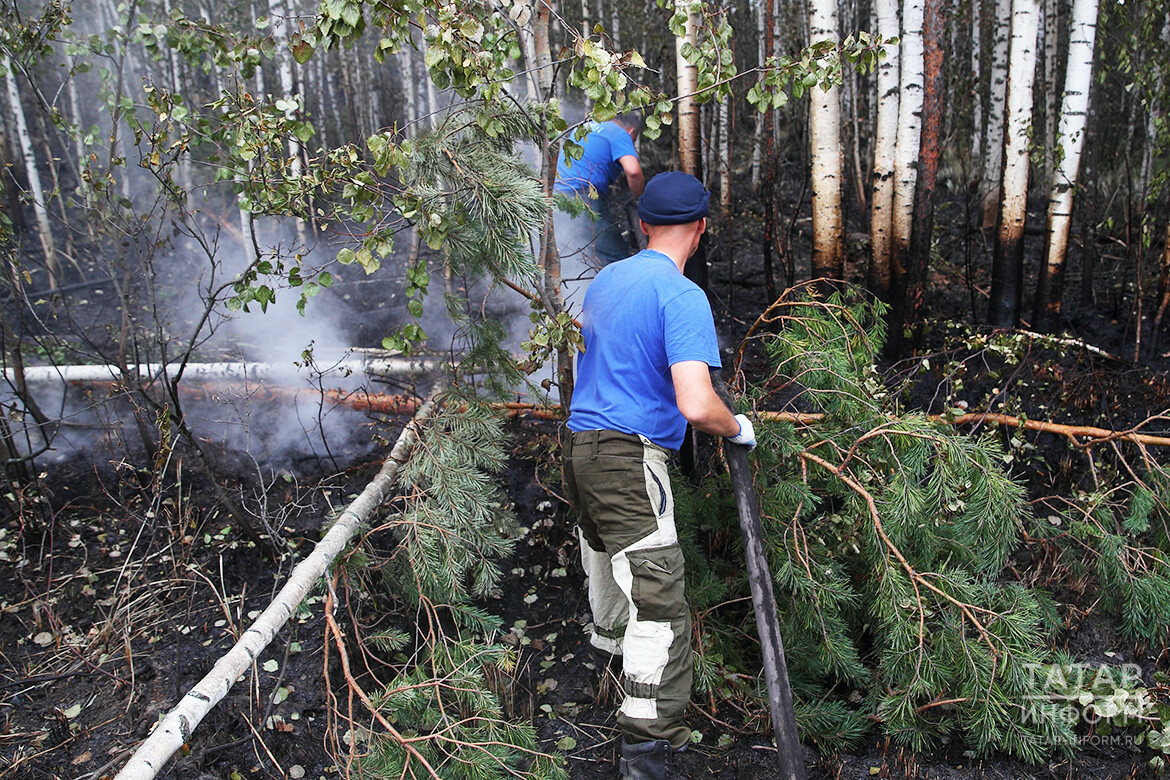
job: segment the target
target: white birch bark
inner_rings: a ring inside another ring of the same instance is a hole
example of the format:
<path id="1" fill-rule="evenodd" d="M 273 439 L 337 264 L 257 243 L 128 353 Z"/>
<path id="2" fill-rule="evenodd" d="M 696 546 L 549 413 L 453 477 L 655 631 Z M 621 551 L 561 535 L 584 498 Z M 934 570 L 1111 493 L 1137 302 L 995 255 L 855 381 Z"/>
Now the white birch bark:
<path id="1" fill-rule="evenodd" d="M 1036 52 L 1039 16 L 1037 0 L 1013 0 L 1012 25 L 1008 91 L 1006 136 L 1004 144 L 1003 191 L 1000 238 L 1022 238 L 1023 234 L 1030 160 L 1029 147 L 1032 125 L 1033 93 L 1037 56 Z"/>
<path id="2" fill-rule="evenodd" d="M 1026 217 L 1026 200 L 1030 166 L 1029 149 L 1032 128 L 1033 90 L 1037 60 L 1037 39 L 1039 27 L 1039 0 L 1013 0 L 1006 132 L 1000 213 L 993 259 L 988 322 L 995 327 L 1013 327 L 1019 322 L 1023 280 L 1023 245 Z"/>
<path id="3" fill-rule="evenodd" d="M 1141 112 L 1145 114 L 1146 119 L 1145 140 L 1143 144 L 1142 158 L 1138 185 L 1136 189 L 1134 207 L 1135 211 L 1142 214 L 1143 229 L 1142 227 L 1143 245 L 1147 241 L 1145 223 L 1149 217 L 1145 204 L 1151 193 L 1149 185 L 1153 171 L 1154 155 L 1161 150 L 1156 148 L 1158 135 L 1157 128 L 1158 122 L 1163 119 L 1162 100 L 1164 81 L 1164 71 L 1159 68 L 1154 70 L 1150 102 Z M 1169 8 L 1160 35 L 1160 40 L 1164 47 L 1170 47 L 1170 10 Z"/>
<path id="4" fill-rule="evenodd" d="M 287 18 L 283 0 L 269 0 L 270 23 L 272 28 L 276 52 L 276 60 L 282 98 L 289 105 L 283 110 L 286 120 L 294 120 L 296 113 L 296 107 L 290 107 L 301 99 L 296 93 L 291 54 L 288 45 L 289 36 L 288 31 L 289 19 Z M 292 178 L 299 180 L 303 173 L 303 165 L 301 143 L 295 136 L 290 134 L 288 141 L 289 169 Z M 308 247 L 308 237 L 305 221 L 299 218 L 296 221 L 298 242 L 303 247 Z"/>
<path id="5" fill-rule="evenodd" d="M 764 143 L 765 117 L 764 112 L 758 112 L 755 116 L 756 121 L 755 125 L 751 164 L 751 183 L 754 190 L 759 187 Z M 756 7 L 757 26 L 759 33 L 757 40 L 758 61 L 762 67 L 765 62 L 765 29 L 766 17 L 765 4 L 773 0 L 756 0 Z"/>
<path id="6" fill-rule="evenodd" d="M 895 157 L 898 132 L 900 64 L 900 46 L 886 46 L 887 56 L 879 65 L 876 73 L 877 113 L 873 151 L 873 186 L 871 206 L 871 252 L 870 283 L 875 293 L 885 296 L 889 289 L 889 256 L 893 214 Z M 900 34 L 897 0 L 875 0 L 874 6 L 877 22 L 877 32 L 883 39 L 896 38 Z"/>
<path id="7" fill-rule="evenodd" d="M 898 126 L 894 166 L 894 193 L 891 224 L 891 250 L 894 258 L 904 257 L 909 246 L 912 228 L 917 165 L 921 140 L 921 115 L 924 96 L 923 82 L 924 58 L 923 26 L 924 8 L 922 0 L 904 0 L 900 56 Z"/>
<path id="8" fill-rule="evenodd" d="M 677 78 L 677 92 L 679 96 L 677 107 L 678 123 L 678 150 L 681 170 L 697 177 L 699 176 L 701 163 L 700 152 L 700 124 L 699 107 L 695 97 L 698 86 L 697 67 L 687 61 L 682 52 L 684 44 L 690 42 L 693 48 L 697 46 L 697 18 L 695 14 L 688 13 L 685 29 L 685 36 L 675 38 Z M 690 4 L 689 0 L 676 0 L 676 9 L 680 11 L 689 8 Z"/>
<path id="9" fill-rule="evenodd" d="M 291 378 L 295 373 L 288 366 L 259 362 L 227 362 L 211 363 L 190 362 L 184 363 L 152 363 L 130 364 L 125 368 L 145 385 L 164 377 L 181 375 L 185 381 L 206 381 L 215 382 L 234 381 L 253 382 Z M 449 369 L 450 365 L 443 361 L 423 358 L 387 357 L 375 354 L 365 357 L 355 357 L 339 360 L 320 375 L 342 379 L 354 375 L 389 376 L 416 375 Z M 24 379 L 30 383 L 51 383 L 99 382 L 123 379 L 125 375 L 121 366 L 97 364 L 29 366 L 24 368 Z M 4 375 L 9 380 L 15 378 L 7 368 Z"/>
<path id="10" fill-rule="evenodd" d="M 168 46 L 167 50 L 170 81 L 170 89 L 174 95 L 183 95 L 182 73 L 179 54 L 177 48 Z M 190 186 L 190 156 L 185 154 L 179 156 L 176 162 L 176 169 L 175 184 L 181 190 L 187 191 Z M 164 14 L 169 21 L 171 17 L 171 0 L 164 0 L 163 7 Z M 262 72 L 261 68 L 257 68 L 257 73 Z M 262 90 L 259 94 L 263 94 Z"/>
<path id="11" fill-rule="evenodd" d="M 1054 153 L 1056 138 L 1058 117 L 1057 112 L 1058 99 L 1057 78 L 1058 34 L 1057 35 L 1058 13 L 1057 0 L 1043 0 L 1043 5 L 1044 97 L 1045 110 L 1044 115 L 1045 126 L 1044 147 L 1044 183 L 1051 183 L 1055 164 Z"/>
<path id="12" fill-rule="evenodd" d="M 252 213 L 241 205 L 241 193 L 236 196 L 238 216 L 240 220 L 242 249 L 245 257 L 250 262 L 256 259 L 256 252 L 253 240 L 255 229 L 255 221 Z M 211 70 L 215 93 L 217 99 L 224 94 L 222 69 L 216 64 Z M 210 8 L 205 4 L 201 4 L 200 13 L 207 22 L 211 24 Z M 237 177 L 235 181 L 238 185 L 242 186 L 241 180 Z M 248 162 L 248 170 L 252 171 L 252 163 Z"/>
<path id="13" fill-rule="evenodd" d="M 433 396 L 419 408 L 411 423 L 405 427 L 380 471 L 361 493 L 341 514 L 310 555 L 295 567 L 286 583 L 273 601 L 244 633 L 237 642 L 161 721 L 117 775 L 115 780 L 152 780 L 170 758 L 187 740 L 205 716 L 226 695 L 238 678 L 251 667 L 334 559 L 344 548 L 357 529 L 394 491 L 394 483 L 400 464 L 407 460 L 420 435 L 423 422 L 431 416 L 435 401 Z"/>
<path id="14" fill-rule="evenodd" d="M 1000 193 L 1003 159 L 1003 143 L 1005 124 L 1005 104 L 1007 89 L 1008 48 L 1011 28 L 1011 0 L 995 0 L 995 22 L 991 61 L 986 140 L 981 180 L 983 223 L 985 228 L 993 227 Z"/>
<path id="15" fill-rule="evenodd" d="M 68 70 L 66 90 L 73 122 L 76 128 L 74 135 L 74 148 L 78 178 L 77 188 L 82 191 L 89 190 L 89 185 L 80 174 L 86 166 L 87 156 L 84 143 L 85 121 L 80 105 L 77 83 L 79 76 L 75 69 L 76 65 L 74 56 L 67 51 L 65 55 L 66 65 Z"/>
<path id="16" fill-rule="evenodd" d="M 814 278 L 822 276 L 837 278 L 841 277 L 843 256 L 843 225 L 841 201 L 843 162 L 840 121 L 840 89 L 834 86 L 827 90 L 816 84 L 810 91 L 810 132 L 813 236 L 812 273 Z M 837 0 L 811 0 L 809 7 L 809 45 L 822 41 L 838 42 L 837 17 Z"/>
<path id="17" fill-rule="evenodd" d="M 982 0 L 971 0 L 971 36 L 970 40 L 971 50 L 971 70 L 972 128 L 971 151 L 971 171 L 972 175 L 983 154 L 983 115 L 981 66 L 982 62 Z"/>
<path id="18" fill-rule="evenodd" d="M 1068 55 L 1058 137 L 1061 151 L 1050 189 L 1048 213 L 1048 236 L 1044 275 L 1049 299 L 1046 303 L 1051 313 L 1060 310 L 1060 285 L 1051 283 L 1061 277 L 1066 259 L 1074 200 L 1087 121 L 1099 0 L 1074 0 L 1070 25 Z"/>
<path id="19" fill-rule="evenodd" d="M 619 5 L 623 4 L 618 0 L 614 0 L 610 5 L 610 36 L 612 48 L 617 51 L 621 51 L 620 38 L 620 24 Z"/>
<path id="20" fill-rule="evenodd" d="M 732 96 L 728 95 L 720 105 L 719 122 L 720 148 L 720 199 L 724 220 L 730 219 L 731 214 L 732 161 L 731 124 L 731 112 L 733 108 Z"/>
<path id="21" fill-rule="evenodd" d="M 49 278 L 49 289 L 57 289 L 60 275 L 60 267 L 52 234 L 48 210 L 32 139 L 28 127 L 12 62 L 7 53 L 3 53 L 0 57 L 0 62 L 6 73 L 5 79 L 11 115 L 13 119 L 25 169 L 38 231 L 38 237 L 44 256 Z"/>

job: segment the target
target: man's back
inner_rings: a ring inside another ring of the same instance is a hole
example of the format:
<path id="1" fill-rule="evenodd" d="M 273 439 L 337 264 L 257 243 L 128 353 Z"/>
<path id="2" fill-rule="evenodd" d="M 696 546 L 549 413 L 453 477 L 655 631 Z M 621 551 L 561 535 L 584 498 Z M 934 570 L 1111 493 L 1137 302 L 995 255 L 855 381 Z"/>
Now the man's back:
<path id="1" fill-rule="evenodd" d="M 603 199 L 608 189 L 621 173 L 623 169 L 618 160 L 627 155 L 638 156 L 629 131 L 614 121 L 601 123 L 588 123 L 589 132 L 582 141 L 584 152 L 580 160 L 570 160 L 562 147 L 558 162 L 555 190 L 564 194 L 586 193 L 591 185 Z"/>
<path id="2" fill-rule="evenodd" d="M 670 366 L 681 361 L 699 360 L 716 369 L 720 364 L 712 314 L 704 293 L 678 270 L 671 258 L 652 250 L 645 250 L 630 258 L 607 266 L 596 276 L 587 293 L 581 317 L 586 350 L 579 360 L 569 428 L 573 430 L 611 430 L 639 434 L 668 449 L 678 449 L 687 425 L 677 406 Z"/>

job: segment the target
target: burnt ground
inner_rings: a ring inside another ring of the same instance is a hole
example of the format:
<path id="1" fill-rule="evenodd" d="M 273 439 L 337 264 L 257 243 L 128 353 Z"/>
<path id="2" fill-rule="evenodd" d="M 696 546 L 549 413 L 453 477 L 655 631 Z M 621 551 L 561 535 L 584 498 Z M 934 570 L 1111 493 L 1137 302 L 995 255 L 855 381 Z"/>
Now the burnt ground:
<path id="1" fill-rule="evenodd" d="M 26 511 L 0 525 L 0 604 L 0 778 L 95 779 L 116 770 L 158 717 L 211 668 L 320 535 L 322 527 L 371 477 L 404 419 L 336 411 L 324 427 L 307 415 L 292 432 L 300 451 L 260 432 L 288 430 L 288 419 L 264 419 L 262 403 L 253 409 L 248 437 L 225 437 L 217 453 L 231 484 L 280 539 L 277 557 L 262 555 L 214 506 L 210 483 L 189 457 L 176 457 L 156 470 L 142 470 L 125 454 L 130 426 L 80 442 L 73 454 L 44 466 L 44 495 L 21 495 Z M 584 642 L 588 613 L 568 512 L 558 495 L 551 455 L 556 423 L 524 418 L 512 423 L 515 451 L 503 478 L 525 534 L 503 569 L 509 574 L 497 598 L 484 605 L 501 616 L 521 661 L 500 694 L 509 717 L 535 723 L 544 747 L 563 746 L 571 777 L 586 780 L 617 777 L 612 711 L 617 688 L 592 664 Z M 1101 308 L 1071 311 L 1069 335 L 1113 353 L 1035 345 L 1011 366 L 986 353 L 973 357 L 956 347 L 954 322 L 970 322 L 971 296 L 978 300 L 986 278 L 977 268 L 965 286 L 965 246 L 976 239 L 949 228 L 943 233 L 926 314 L 934 324 L 923 330 L 914 358 L 888 367 L 910 406 L 936 411 L 957 399 L 979 408 L 1123 428 L 1169 406 L 1164 358 L 1154 349 L 1138 365 L 1122 356 L 1133 347 L 1124 316 L 1104 284 Z M 178 780 L 343 776 L 346 703 L 335 653 L 325 654 L 324 592 L 315 592 L 228 698 L 214 709 L 164 775 Z M 875 738 L 857 753 L 804 747 L 811 778 L 1126 778 L 1146 775 L 1150 751 L 1122 740 L 1087 740 L 1071 759 L 1031 768 L 1003 758 L 976 760 L 958 743 L 928 755 L 914 755 Z M 693 705 L 689 722 L 704 738 L 679 758 L 680 777 L 774 778 L 773 755 L 761 713 L 708 702 Z M 1149 669 L 1167 670 L 1159 649 L 1123 643 L 1110 617 L 1095 612 L 1091 588 L 1044 582 L 1043 551 L 1025 546 L 1015 564 L 1022 571 L 1035 563 L 1041 583 L 1054 588 L 1065 626 L 1056 643 L 1084 660 L 1136 661 Z M 711 282 L 721 331 L 731 348 L 765 304 L 759 254 L 748 222 L 734 276 L 714 262 Z M 1061 441 L 1029 434 L 1031 448 L 1016 468 L 1037 500 L 1084 484 L 1086 465 Z M 359 344 L 376 344 L 383 332 L 376 309 L 402 309 L 371 283 L 356 279 L 331 291 L 350 302 L 346 323 Z M 361 595 L 352 594 L 338 618 L 348 630 L 361 609 Z M 794 221 L 792 254 L 806 256 L 807 222 Z M 971 358 L 961 392 L 945 366 Z M 712 235 L 712 257 L 719 257 L 721 236 Z M 225 398 L 212 396 L 208 418 Z M 853 262 L 850 275 L 860 277 L 863 264 Z"/>
<path id="2" fill-rule="evenodd" d="M 292 508 L 280 517 L 279 533 L 288 548 L 280 561 L 264 557 L 220 518 L 192 510 L 207 499 L 208 486 L 193 475 L 180 492 L 156 502 L 126 474 L 79 459 L 60 465 L 52 481 L 52 519 L 44 528 L 4 522 L 0 550 L 15 576 L 0 581 L 0 643 L 6 668 L 0 686 L 0 776 L 7 778 L 84 778 L 110 773 L 146 734 L 156 718 L 206 673 L 278 588 L 295 558 L 303 556 L 320 533 L 322 521 L 359 491 L 378 465 L 369 461 L 318 479 L 278 477 L 264 488 L 268 501 Z M 506 641 L 518 647 L 520 664 L 500 692 L 508 717 L 534 722 L 545 749 L 561 744 L 572 779 L 616 778 L 613 708 L 617 687 L 591 661 L 584 635 L 589 618 L 569 515 L 551 484 L 549 459 L 556 423 L 521 419 L 512 424 L 516 444 L 504 479 L 524 532 L 513 556 L 501 564 L 509 575 L 488 608 L 503 617 Z M 318 590 L 198 730 L 183 754 L 161 776 L 184 780 L 214 778 L 338 777 L 344 748 L 333 740 L 345 732 L 343 683 L 335 653 L 330 656 L 328 690 L 324 680 L 324 594 Z M 1146 752 L 1124 745 L 1086 745 L 1073 761 L 1032 768 L 1004 759 L 973 760 L 960 744 L 930 756 L 914 755 L 883 742 L 871 741 L 864 751 L 844 754 L 804 747 L 811 778 L 1127 778 L 1143 772 Z M 774 778 L 774 754 L 757 710 L 748 717 L 734 706 L 695 703 L 688 721 L 703 739 L 678 758 L 680 778 Z M 1079 657 L 1128 658 L 1108 620 L 1094 619 L 1068 632 L 1065 642 Z M 361 611 L 360 599 L 342 592 L 341 622 Z"/>

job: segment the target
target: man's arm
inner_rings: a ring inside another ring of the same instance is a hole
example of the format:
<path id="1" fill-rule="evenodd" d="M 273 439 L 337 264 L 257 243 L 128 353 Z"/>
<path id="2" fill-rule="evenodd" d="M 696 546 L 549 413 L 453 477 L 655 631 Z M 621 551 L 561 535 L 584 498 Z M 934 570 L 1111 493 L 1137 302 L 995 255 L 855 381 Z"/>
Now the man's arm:
<path id="1" fill-rule="evenodd" d="M 618 161 L 624 172 L 630 190 L 635 198 L 640 197 L 644 189 L 645 184 L 643 170 L 637 157 L 631 154 L 620 157 Z"/>
<path id="2" fill-rule="evenodd" d="M 691 425 L 704 432 L 723 437 L 734 437 L 740 432 L 740 425 L 724 403 L 716 394 L 711 382 L 708 365 L 702 361 L 683 361 L 670 366 L 678 408 Z"/>

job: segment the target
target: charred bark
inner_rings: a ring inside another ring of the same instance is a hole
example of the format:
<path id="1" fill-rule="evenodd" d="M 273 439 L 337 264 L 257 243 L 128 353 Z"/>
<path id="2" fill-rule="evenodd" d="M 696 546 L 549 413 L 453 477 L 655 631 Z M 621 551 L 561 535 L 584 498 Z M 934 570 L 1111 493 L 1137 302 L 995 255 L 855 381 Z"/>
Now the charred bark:
<path id="1" fill-rule="evenodd" d="M 1037 0 L 1013 0 L 1010 73 L 1008 92 L 1008 123 L 1004 147 L 1003 193 L 993 259 L 988 322 L 995 327 L 1013 327 L 1018 324 L 1021 312 L 1023 277 L 1023 260 L 1032 112 L 1032 89 L 1035 75 L 1038 16 Z"/>
<path id="2" fill-rule="evenodd" d="M 929 268 L 933 233 L 934 199 L 938 168 L 943 89 L 943 61 L 942 38 L 943 33 L 942 0 L 925 0 L 923 32 L 924 48 L 923 119 L 915 194 L 914 218 L 908 255 L 904 289 L 899 291 L 895 305 L 902 307 L 902 315 L 896 327 L 891 330 L 892 342 L 900 339 L 905 328 L 918 320 Z"/>
<path id="3" fill-rule="evenodd" d="M 1049 198 L 1048 221 L 1044 255 L 1045 261 L 1039 275 L 1033 310 L 1033 326 L 1042 331 L 1050 330 L 1060 317 L 1069 239 L 1075 192 L 1077 185 L 1092 83 L 1092 65 L 1098 8 L 1098 0 L 1076 0 L 1070 27 L 1068 61 L 1062 102 L 1058 140 L 1062 151 L 1053 173 Z"/>

